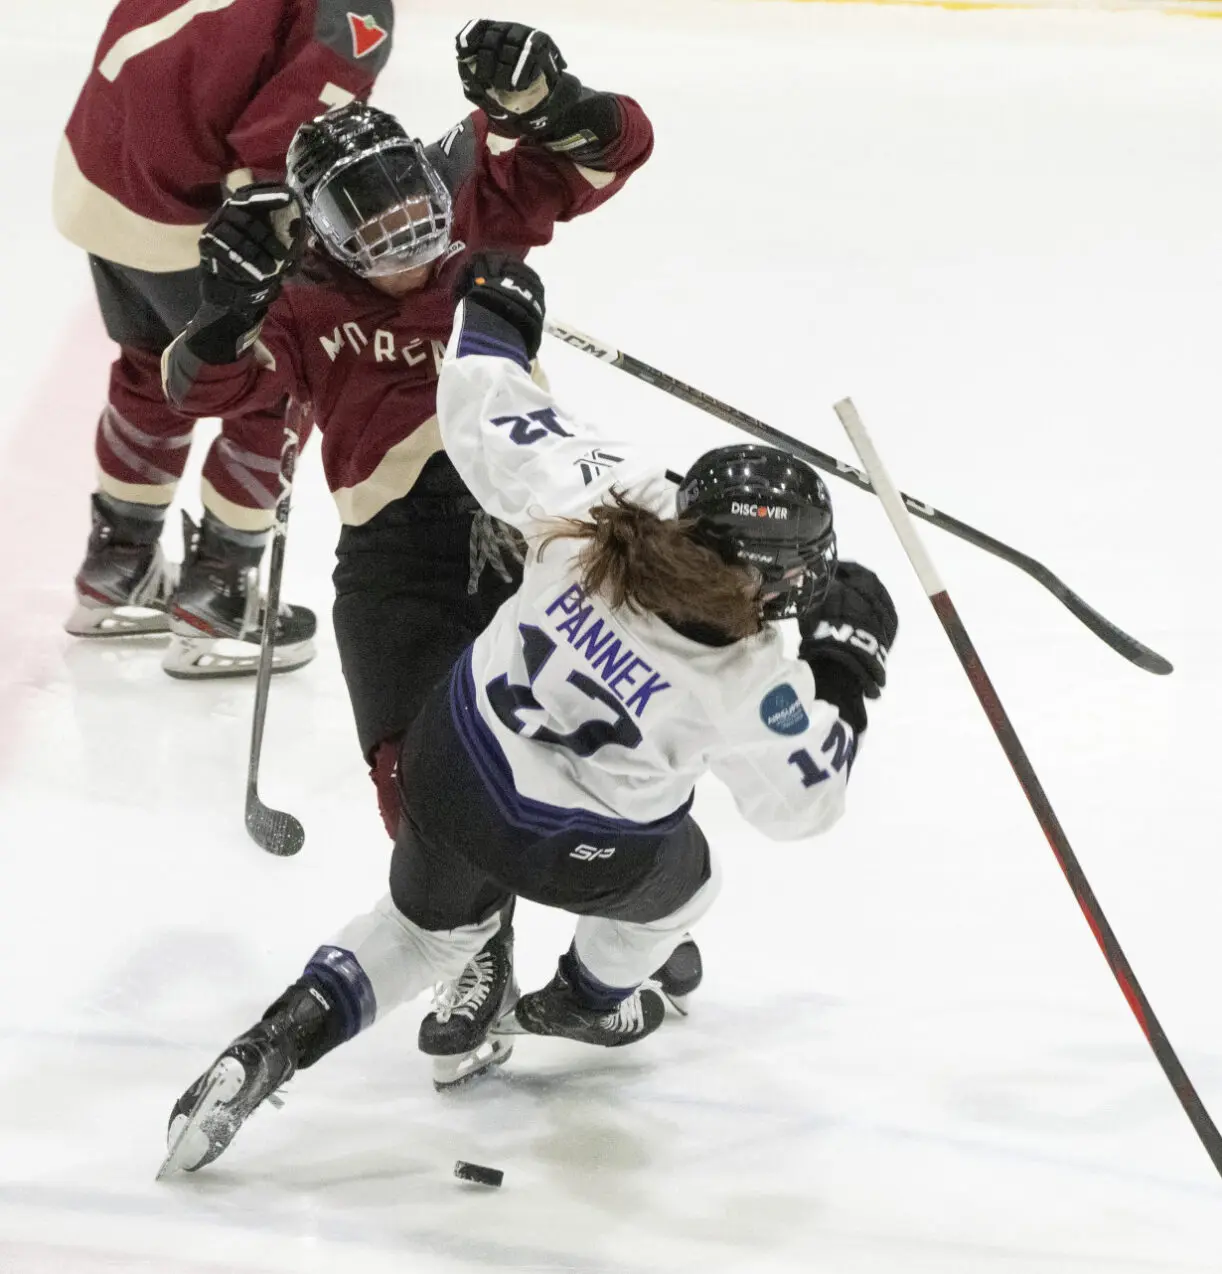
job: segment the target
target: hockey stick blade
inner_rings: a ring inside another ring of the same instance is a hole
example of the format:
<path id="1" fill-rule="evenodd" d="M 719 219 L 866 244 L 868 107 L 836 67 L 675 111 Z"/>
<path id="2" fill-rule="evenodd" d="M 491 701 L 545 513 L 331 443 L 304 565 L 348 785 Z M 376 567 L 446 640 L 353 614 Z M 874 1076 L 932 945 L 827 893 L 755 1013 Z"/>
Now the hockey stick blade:
<path id="1" fill-rule="evenodd" d="M 766 443 L 788 450 L 818 469 L 873 493 L 874 488 L 866 473 L 755 418 L 627 354 L 572 327 L 548 320 L 545 328 L 551 336 L 729 424 Z M 1012 564 L 1042 585 L 1082 623 L 1112 649 L 1139 668 L 1157 675 L 1168 675 L 1174 668 L 1168 660 L 1111 622 L 1081 598 L 1041 562 L 911 496 L 901 493 L 906 508 L 915 516 Z"/>
<path id="2" fill-rule="evenodd" d="M 247 830 L 253 841 L 262 849 L 276 856 L 291 856 L 299 852 L 303 846 L 305 837 L 304 827 L 296 817 L 284 811 L 274 810 L 263 803 L 253 790 L 247 797 L 245 820 Z"/>

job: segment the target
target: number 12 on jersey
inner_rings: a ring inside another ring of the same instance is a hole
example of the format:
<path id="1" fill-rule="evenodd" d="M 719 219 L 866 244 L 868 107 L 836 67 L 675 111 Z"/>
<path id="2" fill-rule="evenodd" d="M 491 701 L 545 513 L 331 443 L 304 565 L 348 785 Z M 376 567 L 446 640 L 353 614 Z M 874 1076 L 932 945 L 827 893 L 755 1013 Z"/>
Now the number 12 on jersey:
<path id="1" fill-rule="evenodd" d="M 798 767 L 803 787 L 811 787 L 829 778 L 832 772 L 838 773 L 847 765 L 851 766 L 857 744 L 842 721 L 836 720 L 820 748 L 820 758 L 830 765 L 830 770 L 823 769 L 806 749 L 798 749 L 787 758 L 789 763 Z"/>

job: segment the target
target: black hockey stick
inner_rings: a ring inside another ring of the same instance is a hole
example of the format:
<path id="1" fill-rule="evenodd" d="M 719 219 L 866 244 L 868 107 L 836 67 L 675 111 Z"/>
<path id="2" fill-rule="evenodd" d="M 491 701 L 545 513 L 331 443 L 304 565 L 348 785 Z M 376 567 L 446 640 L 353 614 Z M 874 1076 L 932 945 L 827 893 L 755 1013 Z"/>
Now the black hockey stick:
<path id="1" fill-rule="evenodd" d="M 969 636 L 906 510 L 907 499 L 896 490 L 851 400 L 845 399 L 834 408 L 867 472 L 889 518 L 940 621 L 1090 927 L 1126 999 L 1163 1070 L 1216 1169 L 1222 1175 L 1222 1137 L 1191 1082 L 1144 993 L 1097 900 L 1062 827 Z"/>
<path id="2" fill-rule="evenodd" d="M 545 327 L 550 335 L 738 428 L 759 439 L 792 452 L 819 470 L 852 482 L 868 492 L 874 489 L 867 474 L 645 363 L 575 329 L 549 320 Z M 1173 671 L 1172 663 L 1112 623 L 1069 588 L 1042 563 L 911 496 L 901 493 L 905 505 L 912 514 L 1018 567 L 1050 591 L 1077 618 L 1111 648 L 1142 669 L 1162 676 Z"/>
<path id="3" fill-rule="evenodd" d="M 245 807 L 245 824 L 251 837 L 261 849 L 278 856 L 292 856 L 301 850 L 305 837 L 303 824 L 291 814 L 268 807 L 260 798 L 257 786 L 264 728 L 274 661 L 276 617 L 278 613 L 292 485 L 299 444 L 299 434 L 286 422 L 284 444 L 281 456 L 281 494 L 277 504 L 269 571 L 268 590 L 257 674 Z"/>

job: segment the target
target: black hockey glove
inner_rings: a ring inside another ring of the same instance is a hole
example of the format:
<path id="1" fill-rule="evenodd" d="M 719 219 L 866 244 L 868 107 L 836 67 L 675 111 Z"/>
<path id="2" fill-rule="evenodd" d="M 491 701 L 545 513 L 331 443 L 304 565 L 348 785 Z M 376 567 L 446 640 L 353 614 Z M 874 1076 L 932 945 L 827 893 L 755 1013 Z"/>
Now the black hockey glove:
<path id="1" fill-rule="evenodd" d="M 863 720 L 860 726 L 852 719 L 852 706 L 841 702 L 840 688 L 844 687 L 844 673 L 851 674 L 855 694 L 876 700 L 886 682 L 886 661 L 898 629 L 898 619 L 892 599 L 876 574 L 856 563 L 839 561 L 830 589 L 823 602 L 799 619 L 801 642 L 798 654 L 811 665 L 820 697 L 836 703 L 850 723 L 864 729 L 864 707 L 858 700 L 857 711 Z M 821 693 L 821 676 L 831 693 Z"/>
<path id="2" fill-rule="evenodd" d="M 498 253 L 485 253 L 474 256 L 461 273 L 455 286 L 455 299 L 477 307 L 511 326 L 521 339 L 529 359 L 534 360 L 542 340 L 545 309 L 544 287 L 542 281 L 532 268 L 518 259 Z"/>
<path id="3" fill-rule="evenodd" d="M 525 24 L 484 19 L 470 22 L 456 36 L 456 56 L 465 97 L 488 114 L 498 131 L 514 136 L 548 136 L 559 118 L 580 96 L 581 84 L 574 76 L 564 74 L 566 62 L 549 35 Z"/>
<path id="4" fill-rule="evenodd" d="M 267 309 L 278 294 L 285 276 L 294 268 L 300 257 L 305 225 L 296 194 L 285 184 L 254 183 L 238 189 L 222 204 L 203 231 L 200 240 L 200 288 L 202 301 L 218 308 L 251 312 Z"/>
<path id="5" fill-rule="evenodd" d="M 275 183 L 255 183 L 239 189 L 221 205 L 201 234 L 199 276 L 201 307 L 183 334 L 188 349 L 204 363 L 221 364 L 236 361 L 256 338 L 267 311 L 279 292 L 284 278 L 298 265 L 305 238 L 305 223 L 295 194 L 286 186 Z"/>

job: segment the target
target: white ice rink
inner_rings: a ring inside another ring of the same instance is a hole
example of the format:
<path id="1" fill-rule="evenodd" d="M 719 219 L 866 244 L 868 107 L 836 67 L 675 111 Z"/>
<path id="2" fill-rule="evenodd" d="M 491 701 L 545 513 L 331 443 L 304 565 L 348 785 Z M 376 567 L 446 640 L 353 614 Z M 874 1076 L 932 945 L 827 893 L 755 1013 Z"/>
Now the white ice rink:
<path id="1" fill-rule="evenodd" d="M 260 1111 L 217 1166 L 156 1186 L 167 1110 L 186 1083 L 294 977 L 320 939 L 383 892 L 388 849 L 361 766 L 329 625 L 314 665 L 273 685 L 263 791 L 306 823 L 307 847 L 292 861 L 261 855 L 241 827 L 252 687 L 170 682 L 151 647 L 75 644 L 60 631 L 87 528 L 93 432 L 110 357 L 81 254 L 57 238 L 48 214 L 52 154 L 106 17 L 110 0 L 0 2 L 0 392 L 0 1274 L 452 1274 L 474 1270 L 724 1274 L 1153 1274 L 1222 1271 L 1222 1186 L 1128 1010 L 876 501 L 834 482 L 842 551 L 879 569 L 901 608 L 901 633 L 840 827 L 817 843 L 775 846 L 747 830 L 715 783 L 699 790 L 696 811 L 724 855 L 727 888 L 700 932 L 707 977 L 689 1018 L 618 1054 L 527 1039 L 505 1071 L 468 1093 L 436 1096 L 415 1040 L 422 1000 L 293 1082 L 284 1111 Z M 1132 668 L 1014 568 L 931 529 L 923 533 L 1145 991 L 1206 1102 L 1222 1118 L 1222 690 L 1218 462 L 1222 407 L 1222 23 L 1135 13 L 963 12 L 787 4 L 523 2 L 505 15 L 546 23 L 583 79 L 637 96 L 656 122 L 656 155 L 620 198 L 537 254 L 554 313 L 837 455 L 850 454 L 829 404 L 852 394 L 900 486 L 1043 560 L 1091 603 L 1176 663 L 1169 679 Z M 464 112 L 449 45 L 469 6 L 401 2 L 398 45 L 377 97 L 427 140 Z M 549 344 L 552 380 L 584 410 L 632 421 L 676 469 L 732 431 L 611 369 Z M 336 520 L 313 451 L 304 462 L 289 536 L 288 596 L 328 614 Z M 519 971 L 528 986 L 546 980 L 569 932 L 564 916 L 524 906 L 518 916 Z M 504 1168 L 500 1192 L 460 1185 L 450 1174 L 456 1157 Z"/>

